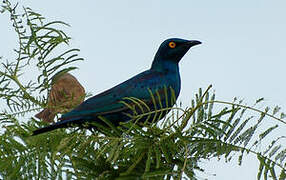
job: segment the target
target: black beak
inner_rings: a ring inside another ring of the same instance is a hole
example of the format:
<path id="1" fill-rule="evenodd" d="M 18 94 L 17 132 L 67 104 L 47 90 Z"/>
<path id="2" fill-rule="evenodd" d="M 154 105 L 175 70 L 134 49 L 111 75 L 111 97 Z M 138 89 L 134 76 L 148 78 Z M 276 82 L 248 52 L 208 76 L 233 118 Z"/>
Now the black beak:
<path id="1" fill-rule="evenodd" d="M 201 44 L 201 42 L 196 40 L 191 40 L 186 43 L 186 45 L 187 43 L 190 47 Z"/>

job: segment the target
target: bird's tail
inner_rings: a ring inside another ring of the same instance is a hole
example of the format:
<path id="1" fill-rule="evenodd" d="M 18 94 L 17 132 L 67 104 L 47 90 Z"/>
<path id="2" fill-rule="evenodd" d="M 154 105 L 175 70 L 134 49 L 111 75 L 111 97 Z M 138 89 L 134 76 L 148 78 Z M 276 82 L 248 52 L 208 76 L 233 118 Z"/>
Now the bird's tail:
<path id="1" fill-rule="evenodd" d="M 73 117 L 75 118 L 65 119 L 60 118 L 59 120 L 62 120 L 60 121 L 45 127 L 38 129 L 34 131 L 33 132 L 32 136 L 33 136 L 47 132 L 60 128 L 65 128 L 70 127 L 74 124 L 78 124 L 82 123 L 82 118 L 77 117 Z"/>

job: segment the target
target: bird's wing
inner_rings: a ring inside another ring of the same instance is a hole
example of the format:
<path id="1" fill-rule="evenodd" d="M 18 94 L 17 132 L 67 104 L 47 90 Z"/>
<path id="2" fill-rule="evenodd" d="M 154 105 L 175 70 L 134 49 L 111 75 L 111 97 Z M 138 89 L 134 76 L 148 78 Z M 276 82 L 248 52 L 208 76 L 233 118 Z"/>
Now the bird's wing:
<path id="1" fill-rule="evenodd" d="M 152 105 L 152 99 L 148 88 L 153 92 L 157 89 L 161 89 L 161 93 L 164 85 L 167 85 L 167 81 L 163 74 L 159 72 L 149 70 L 143 72 L 124 82 L 106 91 L 88 99 L 81 104 L 73 110 L 65 114 L 61 117 L 61 121 L 46 127 L 38 129 L 33 131 L 33 135 L 39 134 L 60 128 L 67 127 L 68 124 L 79 123 L 86 122 L 84 117 L 93 116 L 105 115 L 113 113 L 125 111 L 129 108 L 122 103 L 119 102 L 125 97 L 135 97 L 144 100 L 147 105 Z M 165 99 L 160 99 L 163 101 Z"/>
<path id="2" fill-rule="evenodd" d="M 125 105 L 119 102 L 125 97 L 135 97 L 141 99 L 150 99 L 150 93 L 147 88 L 154 89 L 161 87 L 163 74 L 160 72 L 149 70 L 147 70 L 116 86 L 108 90 L 88 99 L 81 104 L 73 110 L 63 115 L 61 119 L 69 119 L 75 117 L 94 115 L 104 115 L 117 112 L 123 111 L 129 109 Z"/>

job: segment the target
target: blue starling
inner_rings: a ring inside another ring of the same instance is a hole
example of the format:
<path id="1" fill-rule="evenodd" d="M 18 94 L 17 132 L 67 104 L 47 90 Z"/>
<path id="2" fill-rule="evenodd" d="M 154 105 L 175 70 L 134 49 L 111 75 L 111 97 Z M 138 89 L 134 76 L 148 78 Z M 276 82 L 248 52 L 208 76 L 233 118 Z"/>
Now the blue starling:
<path id="1" fill-rule="evenodd" d="M 170 96 L 178 97 L 180 92 L 181 84 L 179 69 L 178 63 L 191 47 L 202 43 L 196 40 L 187 40 L 176 38 L 172 38 L 164 41 L 160 46 L 154 58 L 151 68 L 131 78 L 116 86 L 88 99 L 68 113 L 62 115 L 59 122 L 53 124 L 33 131 L 33 135 L 35 135 L 54 130 L 54 129 L 72 127 L 77 126 L 82 127 L 84 124 L 92 122 L 103 123 L 100 117 L 100 115 L 116 126 L 121 122 L 126 122 L 130 120 L 130 116 L 128 114 L 132 113 L 130 108 L 123 103 L 121 103 L 124 98 L 129 97 L 133 97 L 141 100 L 148 106 L 150 111 L 158 110 L 158 104 L 162 104 L 160 108 L 172 107 L 175 103 Z M 161 116 L 157 116 L 157 120 L 164 117 L 168 111 L 167 111 Z M 154 98 L 155 94 L 160 94 L 159 98 Z M 167 93 L 167 97 L 163 95 Z"/>

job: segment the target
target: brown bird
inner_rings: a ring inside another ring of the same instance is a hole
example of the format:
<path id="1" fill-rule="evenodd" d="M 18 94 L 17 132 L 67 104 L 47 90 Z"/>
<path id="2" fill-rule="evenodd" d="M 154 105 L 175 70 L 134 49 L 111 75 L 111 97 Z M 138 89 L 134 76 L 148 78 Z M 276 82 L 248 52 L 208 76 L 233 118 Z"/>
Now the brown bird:
<path id="1" fill-rule="evenodd" d="M 76 106 L 83 102 L 85 97 L 85 91 L 83 87 L 78 81 L 75 77 L 68 73 L 63 73 L 65 74 L 60 74 L 55 77 L 52 81 L 52 85 L 48 97 L 47 107 L 39 113 L 34 116 L 44 121 L 49 123 L 54 122 L 54 119 L 57 113 L 65 113 L 69 111 Z"/>

